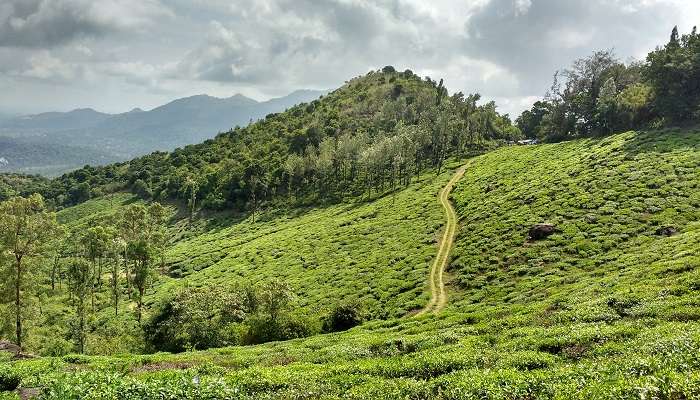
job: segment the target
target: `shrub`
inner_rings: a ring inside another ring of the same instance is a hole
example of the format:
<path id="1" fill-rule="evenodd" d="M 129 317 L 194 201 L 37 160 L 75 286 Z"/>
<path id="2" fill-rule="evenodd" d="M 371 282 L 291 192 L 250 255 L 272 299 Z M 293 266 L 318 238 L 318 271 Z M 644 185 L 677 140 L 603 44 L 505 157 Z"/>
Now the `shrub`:
<path id="1" fill-rule="evenodd" d="M 354 302 L 340 304 L 335 306 L 326 317 L 323 322 L 323 330 L 326 332 L 334 332 L 345 331 L 362 323 L 364 319 L 363 311 L 361 304 Z"/>
<path id="2" fill-rule="evenodd" d="M 202 349 L 238 344 L 239 338 L 230 335 L 235 329 L 230 329 L 229 325 L 241 322 L 245 317 L 247 311 L 243 304 L 243 295 L 235 289 L 218 287 L 209 287 L 205 288 L 187 288 L 181 291 L 171 300 L 166 303 L 147 324 L 144 329 L 147 341 L 154 349 L 173 352 L 180 352 L 189 348 Z"/>
<path id="3" fill-rule="evenodd" d="M 16 389 L 19 385 L 21 380 L 18 374 L 14 373 L 13 371 L 7 370 L 0 370 L 0 392 L 5 391 L 12 391 Z"/>

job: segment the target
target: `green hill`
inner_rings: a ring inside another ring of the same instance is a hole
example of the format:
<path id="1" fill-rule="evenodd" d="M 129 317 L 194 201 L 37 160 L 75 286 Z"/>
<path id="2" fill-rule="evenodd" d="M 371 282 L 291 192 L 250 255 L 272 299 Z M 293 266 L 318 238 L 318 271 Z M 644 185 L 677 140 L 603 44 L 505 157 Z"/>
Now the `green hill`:
<path id="1" fill-rule="evenodd" d="M 504 147 L 473 159 L 451 195 L 461 222 L 448 276 L 448 306 L 442 313 L 369 322 L 350 331 L 288 341 L 187 353 L 98 357 L 69 356 L 16 362 L 0 366 L 2 380 L 19 375 L 23 387 L 43 386 L 45 398 L 321 398 L 552 399 L 571 398 L 688 399 L 700 397 L 700 315 L 698 311 L 700 227 L 700 135 L 695 129 L 624 133 L 599 139 L 585 139 L 556 144 Z M 427 302 L 427 271 L 444 216 L 437 202 L 437 191 L 452 176 L 451 172 L 425 177 L 405 189 L 371 202 L 305 209 L 294 214 L 266 212 L 253 224 L 251 219 L 211 219 L 211 225 L 185 229 L 176 223 L 171 229 L 183 238 L 167 252 L 171 276 L 153 289 L 151 301 L 185 281 L 199 285 L 242 277 L 252 265 L 263 275 L 288 276 L 309 307 L 351 294 L 374 301 L 373 312 L 396 317 Z M 98 210 L 106 219 L 116 205 L 134 201 L 119 196 L 111 206 L 103 199 L 79 206 L 93 211 L 65 210 L 64 222 L 83 224 Z M 552 223 L 555 233 L 539 240 L 528 239 L 528 231 L 538 223 Z M 399 274 L 407 289 L 395 287 Z M 352 239 L 336 232 L 358 232 Z"/>

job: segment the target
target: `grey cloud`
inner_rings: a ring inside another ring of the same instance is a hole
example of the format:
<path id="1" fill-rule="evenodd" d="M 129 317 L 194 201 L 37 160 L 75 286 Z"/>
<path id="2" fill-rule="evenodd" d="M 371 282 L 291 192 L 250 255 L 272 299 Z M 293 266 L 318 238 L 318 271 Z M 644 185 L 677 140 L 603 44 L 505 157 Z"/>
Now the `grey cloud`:
<path id="1" fill-rule="evenodd" d="M 678 9 L 661 2 L 642 2 L 631 0 L 608 1 L 604 0 L 530 0 L 524 7 L 522 2 L 514 4 L 513 0 L 492 0 L 470 18 L 466 25 L 466 37 L 463 42 L 464 51 L 503 66 L 516 75 L 520 83 L 519 94 L 541 94 L 551 82 L 553 71 L 569 65 L 573 59 L 587 55 L 598 49 L 614 49 L 620 56 L 627 57 L 646 52 L 656 45 L 655 40 L 669 32 L 678 16 Z"/>
<path id="2" fill-rule="evenodd" d="M 485 99 L 496 99 L 506 112 L 518 113 L 548 88 L 554 71 L 597 49 L 614 48 L 621 57 L 640 55 L 667 38 L 670 28 L 691 9 L 697 17 L 700 7 L 678 0 L 230 0 L 0 0 L 0 81 L 29 103 L 33 97 L 48 97 L 37 90 L 52 85 L 56 104 L 65 109 L 65 93 L 72 93 L 72 104 L 99 107 L 101 101 L 117 112 L 137 106 L 133 99 L 147 99 L 150 104 L 171 99 L 164 96 L 182 96 L 205 92 L 221 96 L 241 92 L 258 97 L 282 95 L 299 88 L 324 89 L 338 86 L 350 78 L 389 64 L 435 78 L 444 78 L 452 91 L 481 92 Z M 86 93 L 94 103 L 84 103 Z"/>
<path id="3" fill-rule="evenodd" d="M 156 0 L 123 0 L 117 1 L 97 0 L 4 0 L 0 7 L 0 46 L 19 47 L 51 47 L 69 42 L 77 38 L 86 37 L 98 37 L 112 32 L 139 28 L 151 22 L 152 18 L 167 15 L 169 11 Z"/>
<path id="4" fill-rule="evenodd" d="M 419 57 L 431 51 L 415 44 L 422 42 L 420 36 L 437 33 L 436 24 L 429 16 L 421 15 L 411 4 L 397 1 L 380 3 L 353 1 L 282 0 L 265 2 L 263 7 L 252 4 L 248 7 L 238 7 L 233 10 L 233 19 L 227 19 L 225 24 L 215 21 L 207 41 L 187 55 L 180 64 L 178 72 L 195 78 L 240 83 L 264 83 L 271 80 L 279 82 L 299 81 L 318 86 L 334 84 L 384 63 L 409 64 L 412 57 Z"/>

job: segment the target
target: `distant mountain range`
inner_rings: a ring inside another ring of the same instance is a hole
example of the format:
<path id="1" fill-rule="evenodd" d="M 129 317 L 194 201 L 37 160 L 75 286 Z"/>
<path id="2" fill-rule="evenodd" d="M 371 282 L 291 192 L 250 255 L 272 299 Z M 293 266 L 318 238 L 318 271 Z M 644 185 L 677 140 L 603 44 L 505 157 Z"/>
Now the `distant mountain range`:
<path id="1" fill-rule="evenodd" d="M 0 172 L 13 172 L 36 173 L 50 176 L 60 174 L 87 164 L 96 165 L 126 160 L 155 151 L 166 151 L 212 138 L 218 133 L 229 130 L 237 125 L 244 126 L 271 113 L 280 112 L 296 104 L 315 100 L 327 91 L 299 90 L 286 96 L 262 102 L 238 94 L 228 98 L 218 98 L 206 95 L 199 95 L 178 99 L 149 111 L 136 108 L 129 112 L 118 114 L 102 113 L 89 108 L 63 112 L 50 112 L 25 116 L 0 118 Z"/>

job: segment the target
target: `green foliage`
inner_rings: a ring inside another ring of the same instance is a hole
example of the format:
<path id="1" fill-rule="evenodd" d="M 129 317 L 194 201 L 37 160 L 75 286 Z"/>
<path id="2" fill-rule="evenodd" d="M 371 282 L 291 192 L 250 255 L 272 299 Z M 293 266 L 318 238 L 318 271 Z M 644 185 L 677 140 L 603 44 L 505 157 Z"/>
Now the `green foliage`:
<path id="1" fill-rule="evenodd" d="M 696 30 L 680 38 L 675 27 L 670 42 L 663 47 L 651 52 L 643 63 L 634 62 L 627 65 L 620 62 L 611 51 L 599 51 L 589 57 L 576 60 L 571 67 L 557 73 L 552 87 L 545 100 L 536 102 L 532 109 L 524 111 L 517 120 L 517 125 L 526 136 L 552 141 L 618 132 L 647 126 L 658 127 L 664 124 L 684 124 L 697 119 L 700 114 L 700 37 Z"/>
<path id="2" fill-rule="evenodd" d="M 696 120 L 700 115 L 700 36 L 695 29 L 689 34 L 685 34 L 679 37 L 677 28 L 675 26 L 670 40 L 665 46 L 650 53 L 647 57 L 647 67 L 644 72 L 649 83 L 655 94 L 653 106 L 660 116 L 672 123 L 680 123 L 691 120 Z"/>
<path id="3" fill-rule="evenodd" d="M 218 286 L 212 286 L 205 288 L 186 288 L 182 290 L 171 300 L 161 307 L 144 328 L 148 342 L 155 349 L 161 351 L 179 352 L 190 349 L 206 349 L 212 347 L 223 347 L 229 345 L 241 344 L 241 340 L 235 329 L 237 323 L 241 322 L 249 311 L 243 304 L 243 293 L 235 289 Z"/>
<path id="4" fill-rule="evenodd" d="M 45 252 L 47 243 L 58 232 L 55 214 L 48 212 L 42 196 L 38 194 L 34 194 L 26 198 L 22 197 L 14 197 L 0 204 L 0 268 L 4 269 L 2 285 L 4 290 L 13 294 L 9 296 L 3 296 L 3 303 L 13 301 L 14 305 L 15 329 L 16 344 L 21 346 L 24 335 L 23 329 L 24 299 L 33 287 L 27 281 L 37 268 L 31 263 Z"/>
<path id="5" fill-rule="evenodd" d="M 42 193 L 56 200 L 59 206 L 75 205 L 93 197 L 97 193 L 110 193 L 127 187 L 144 199 L 176 199 L 191 203 L 191 213 L 196 204 L 192 199 L 199 199 L 199 206 L 216 210 L 231 209 L 256 211 L 262 203 L 283 200 L 304 204 L 339 200 L 385 191 L 410 180 L 427 168 L 435 166 L 439 169 L 450 154 L 462 155 L 467 150 L 479 150 L 488 142 L 516 137 L 520 134 L 507 117 L 497 114 L 494 102 L 477 107 L 478 96 L 467 96 L 457 93 L 449 96 L 445 86 L 409 73 L 399 73 L 387 66 L 383 72 L 376 71 L 354 79 L 321 99 L 295 106 L 283 113 L 271 114 L 264 119 L 248 126 L 220 134 L 214 139 L 167 153 L 158 152 L 124 163 L 95 168 L 87 167 L 72 172 L 50 182 Z M 410 127 L 399 131 L 398 126 Z"/>
<path id="6" fill-rule="evenodd" d="M 15 362 L 6 366 L 27 387 L 42 386 L 44 398 L 228 398 L 259 399 L 282 398 L 511 399 L 515 398 L 582 399 L 697 398 L 700 394 L 700 324 L 696 308 L 700 279 L 696 249 L 700 246 L 700 182 L 694 177 L 700 163 L 700 138 L 695 131 L 630 132 L 599 139 L 587 139 L 551 145 L 507 147 L 474 159 L 452 195 L 462 224 L 450 266 L 450 305 L 441 315 L 370 321 L 345 332 L 303 337 L 320 329 L 296 311 L 281 312 L 273 328 L 263 306 L 236 333 L 259 335 L 267 340 L 297 338 L 287 341 L 174 354 L 48 358 Z M 362 215 L 397 223 L 382 207 L 392 204 L 390 196 L 352 209 L 337 205 L 294 217 L 262 215 L 255 235 L 272 237 L 250 248 L 290 248 L 274 228 L 301 242 L 293 223 L 320 226 L 336 217 L 335 228 Z M 249 241 L 246 221 L 215 227 L 196 237 L 188 238 L 188 251 L 213 251 L 232 238 Z M 433 201 L 447 174 L 423 187 L 415 184 L 398 194 L 395 206 Z M 213 265 L 185 278 L 206 288 L 224 276 L 239 276 L 235 269 L 224 274 Z M 527 242 L 527 233 L 533 223 L 554 222 L 559 232 L 539 241 Z M 299 304 L 309 299 L 321 304 L 309 289 L 290 279 Z M 279 267 L 272 252 L 256 273 L 270 278 Z M 250 309 L 259 301 L 242 290 L 238 293 Z M 672 226 L 678 231 L 668 237 L 658 228 Z M 302 279 L 320 285 L 324 281 L 311 274 Z M 166 292 L 177 287 L 172 281 L 158 288 Z M 319 234 L 314 249 L 331 237 Z M 343 296 L 325 286 L 334 301 Z M 345 275 L 345 286 L 359 274 Z M 374 229 L 390 232 L 388 224 Z M 358 241 L 365 254 L 370 246 Z M 196 289 L 204 297 L 206 289 Z"/>
<path id="7" fill-rule="evenodd" d="M 323 328 L 325 332 L 335 332 L 344 331 L 361 324 L 364 319 L 362 307 L 358 302 L 346 302 L 335 306 L 334 306 L 326 317 L 323 323 Z"/>

